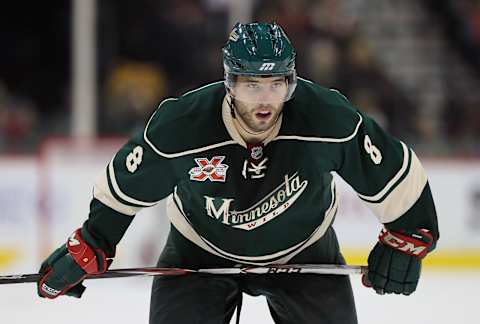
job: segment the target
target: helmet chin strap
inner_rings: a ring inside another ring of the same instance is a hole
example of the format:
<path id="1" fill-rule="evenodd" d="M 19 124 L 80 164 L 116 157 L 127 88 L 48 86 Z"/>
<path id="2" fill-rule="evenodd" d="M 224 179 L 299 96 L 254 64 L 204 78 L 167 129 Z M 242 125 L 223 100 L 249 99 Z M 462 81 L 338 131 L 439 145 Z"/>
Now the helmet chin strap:
<path id="1" fill-rule="evenodd" d="M 227 102 L 230 108 L 230 111 L 232 118 L 238 120 L 237 124 L 242 128 L 242 130 L 251 135 L 256 136 L 270 132 L 273 130 L 279 118 L 282 113 L 278 114 L 276 119 L 275 121 L 270 128 L 264 131 L 256 132 L 253 131 L 249 129 L 245 126 L 242 124 L 244 124 L 243 120 L 240 119 L 236 117 L 235 107 L 233 95 L 232 97 L 230 93 L 228 93 L 229 101 L 227 98 Z"/>

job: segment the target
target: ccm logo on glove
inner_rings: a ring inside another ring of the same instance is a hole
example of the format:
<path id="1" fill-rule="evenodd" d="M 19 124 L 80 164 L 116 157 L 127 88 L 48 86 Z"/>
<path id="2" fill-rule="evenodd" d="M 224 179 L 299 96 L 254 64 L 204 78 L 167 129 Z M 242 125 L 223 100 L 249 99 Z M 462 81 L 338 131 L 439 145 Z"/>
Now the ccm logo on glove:
<path id="1" fill-rule="evenodd" d="M 370 253 L 368 259 L 368 274 L 362 277 L 362 282 L 366 287 L 371 287 L 379 294 L 386 294 L 391 293 L 409 295 L 415 291 L 418 283 L 421 271 L 421 260 L 436 246 L 431 233 L 425 229 L 405 230 L 397 232 L 383 229 L 379 236 L 379 240 Z"/>
<path id="2" fill-rule="evenodd" d="M 419 259 L 424 258 L 429 251 L 429 247 L 431 246 L 432 242 L 432 237 L 429 231 L 422 229 L 418 230 L 419 234 L 414 233 L 409 236 L 403 234 L 398 232 L 392 232 L 382 228 L 379 238 L 380 242 L 406 254 L 417 257 Z M 421 233 L 423 235 L 418 235 Z"/>

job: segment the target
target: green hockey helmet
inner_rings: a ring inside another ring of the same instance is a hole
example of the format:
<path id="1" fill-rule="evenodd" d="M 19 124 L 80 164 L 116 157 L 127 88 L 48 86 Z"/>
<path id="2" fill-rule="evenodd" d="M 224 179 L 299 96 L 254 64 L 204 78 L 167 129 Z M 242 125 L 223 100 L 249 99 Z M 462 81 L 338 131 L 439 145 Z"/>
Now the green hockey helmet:
<path id="1" fill-rule="evenodd" d="M 231 94 L 239 76 L 264 77 L 284 76 L 288 87 L 284 100 L 285 101 L 289 100 L 293 94 L 297 83 L 295 65 L 295 58 L 296 54 L 292 45 L 288 38 L 280 26 L 275 23 L 249 23 L 247 24 L 237 23 L 234 27 L 230 34 L 227 42 L 223 48 L 223 60 L 225 79 L 225 84 L 227 91 Z"/>

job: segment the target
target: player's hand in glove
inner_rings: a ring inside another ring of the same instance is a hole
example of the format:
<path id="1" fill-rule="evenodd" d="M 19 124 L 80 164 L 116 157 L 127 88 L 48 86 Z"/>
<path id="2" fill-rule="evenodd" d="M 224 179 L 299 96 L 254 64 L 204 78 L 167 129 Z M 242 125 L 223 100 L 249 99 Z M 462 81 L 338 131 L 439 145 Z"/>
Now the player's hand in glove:
<path id="1" fill-rule="evenodd" d="M 80 298 L 85 288 L 81 283 L 88 274 L 99 274 L 106 271 L 111 262 L 111 259 L 107 260 L 105 253 L 97 246 L 96 241 L 88 231 L 84 229 L 77 229 L 69 238 L 67 242 L 52 253 L 42 264 L 39 273 L 42 275 L 37 284 L 37 291 L 39 296 L 52 299 L 64 294 L 70 296 Z"/>
<path id="2" fill-rule="evenodd" d="M 363 276 L 362 281 L 367 287 L 372 287 L 379 294 L 392 293 L 409 295 L 415 291 L 419 280 L 421 269 L 421 261 L 428 253 L 434 249 L 434 241 L 431 234 L 428 230 L 420 229 L 412 231 L 393 232 L 383 228 L 379 236 L 379 240 L 371 252 L 368 259 L 368 273 L 367 277 Z"/>

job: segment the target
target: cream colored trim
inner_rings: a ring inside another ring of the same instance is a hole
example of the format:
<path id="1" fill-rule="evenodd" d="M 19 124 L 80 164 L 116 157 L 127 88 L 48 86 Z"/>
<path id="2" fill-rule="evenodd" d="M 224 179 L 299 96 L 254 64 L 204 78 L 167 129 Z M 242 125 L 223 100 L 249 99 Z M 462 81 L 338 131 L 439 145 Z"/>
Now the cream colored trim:
<path id="1" fill-rule="evenodd" d="M 183 94 L 182 96 L 186 96 L 190 94 L 201 90 L 209 86 L 220 83 L 224 83 L 224 80 L 222 80 L 213 82 L 210 83 L 195 89 L 189 91 Z"/>
<path id="2" fill-rule="evenodd" d="M 349 102 L 348 98 L 338 90 L 334 88 L 330 88 L 329 90 L 336 93 L 341 96 L 348 102 Z"/>
<path id="3" fill-rule="evenodd" d="M 332 223 L 337 211 L 338 206 L 339 196 L 336 190 L 335 182 L 332 179 L 331 185 L 331 189 L 332 199 L 331 203 L 329 207 L 326 211 L 324 215 L 324 220 L 322 223 L 312 234 L 305 242 L 305 245 L 299 250 L 276 261 L 275 263 L 282 264 L 286 263 L 292 259 L 296 255 L 310 246 L 319 240 L 325 233 L 328 228 Z"/>
<path id="4" fill-rule="evenodd" d="M 349 136 L 341 138 L 316 137 L 312 137 L 292 135 L 281 135 L 276 137 L 271 141 L 284 140 L 295 140 L 313 142 L 325 142 L 338 143 L 345 142 L 349 141 L 355 137 L 363 120 L 362 116 L 358 113 L 357 113 L 359 117 L 359 120 L 354 130 Z"/>
<path id="5" fill-rule="evenodd" d="M 403 150 L 403 161 L 402 165 L 400 169 L 394 176 L 385 186 L 385 187 L 376 194 L 372 196 L 363 195 L 358 193 L 357 193 L 359 197 L 365 200 L 371 201 L 375 201 L 379 200 L 384 197 L 387 192 L 391 189 L 393 185 L 395 185 L 400 178 L 405 172 L 408 166 L 409 156 L 409 150 L 407 146 L 402 142 L 401 142 Z M 412 150 L 412 152 L 412 159 L 413 161 L 413 156 L 414 154 Z"/>
<path id="6" fill-rule="evenodd" d="M 416 202 L 422 193 L 427 183 L 427 175 L 419 160 L 412 150 L 412 160 L 408 175 L 392 190 L 384 200 L 379 203 L 373 203 L 364 201 L 365 203 L 377 217 L 381 223 L 388 223 L 397 219 L 410 209 Z"/>
<path id="7" fill-rule="evenodd" d="M 297 76 L 297 79 L 299 79 L 307 82 L 312 84 L 316 84 L 314 82 L 308 79 L 301 77 Z"/>
<path id="8" fill-rule="evenodd" d="M 134 216 L 142 208 L 129 206 L 120 202 L 114 197 L 109 188 L 107 179 L 107 175 L 106 170 L 102 170 L 102 171 L 97 177 L 94 186 L 93 193 L 93 197 L 97 199 L 104 204 L 109 207 L 120 213 L 131 216 Z"/>
<path id="9" fill-rule="evenodd" d="M 148 207 L 153 206 L 158 203 L 158 201 L 154 202 L 147 202 L 138 200 L 134 198 L 128 196 L 124 193 L 121 190 L 116 180 L 115 171 L 113 167 L 113 159 L 112 159 L 108 166 L 110 175 L 110 180 L 112 184 L 112 186 L 116 194 L 122 199 L 127 202 L 145 207 Z"/>
<path id="10" fill-rule="evenodd" d="M 151 147 L 154 152 L 163 157 L 171 159 L 187 155 L 206 151 L 220 147 L 235 144 L 237 144 L 236 141 L 232 140 L 222 142 L 206 146 L 184 151 L 179 152 L 175 153 L 166 153 L 158 149 L 150 140 L 147 135 L 147 133 L 150 123 L 156 114 L 161 108 L 163 104 L 169 101 L 175 101 L 179 98 L 168 98 L 162 101 L 157 109 L 152 115 L 146 125 L 143 136 L 146 143 Z M 204 86 L 198 89 L 193 90 L 185 94 L 189 94 L 204 88 L 210 85 L 212 85 L 219 82 L 215 82 Z"/>
<path id="11" fill-rule="evenodd" d="M 335 197 L 336 193 L 334 181 L 331 185 L 332 195 L 332 200 L 330 206 L 325 212 L 323 222 L 303 241 L 286 249 L 271 254 L 259 256 L 246 256 L 233 254 L 221 249 L 198 234 L 192 226 L 184 216 L 183 208 L 180 200 L 176 193 L 176 187 L 173 193 L 167 199 L 167 214 L 174 227 L 186 238 L 201 248 L 208 252 L 223 258 L 239 262 L 256 265 L 266 265 L 272 263 L 272 259 L 277 258 L 274 263 L 285 263 L 299 253 L 322 237 L 332 222 L 337 209 L 338 201 Z M 180 209 L 180 211 L 175 203 L 174 198 Z"/>
<path id="12" fill-rule="evenodd" d="M 154 145 L 145 138 L 147 142 L 157 154 L 165 158 L 175 158 L 188 155 L 202 152 L 214 149 L 220 147 L 235 144 L 237 144 L 237 142 L 232 140 L 214 144 L 207 146 L 181 152 L 172 154 L 164 153 L 156 148 Z"/>

